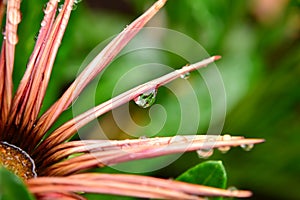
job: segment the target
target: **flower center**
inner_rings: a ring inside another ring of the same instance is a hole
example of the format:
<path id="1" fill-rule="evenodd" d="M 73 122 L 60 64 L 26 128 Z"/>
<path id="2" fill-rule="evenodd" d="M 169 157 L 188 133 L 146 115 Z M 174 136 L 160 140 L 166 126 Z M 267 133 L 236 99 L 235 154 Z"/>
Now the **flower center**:
<path id="1" fill-rule="evenodd" d="M 0 140 L 0 165 L 4 166 L 6 168 L 11 171 L 24 180 L 26 180 L 37 176 L 36 172 L 35 171 L 35 165 L 33 159 L 24 151 L 18 147 L 15 146 L 6 142 L 1 142 Z"/>

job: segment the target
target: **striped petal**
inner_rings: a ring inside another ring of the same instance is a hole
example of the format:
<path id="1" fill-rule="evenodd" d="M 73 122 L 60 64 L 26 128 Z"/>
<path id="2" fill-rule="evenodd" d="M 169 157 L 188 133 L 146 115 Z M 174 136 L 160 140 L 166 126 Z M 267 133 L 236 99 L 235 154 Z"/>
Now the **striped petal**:
<path id="1" fill-rule="evenodd" d="M 88 173 L 86 174 L 81 174 L 64 177 L 41 177 L 28 180 L 27 183 L 29 189 L 33 194 L 46 193 L 50 192 L 51 193 L 58 191 L 63 192 L 82 192 L 107 194 L 138 197 L 145 198 L 172 199 L 180 199 L 201 200 L 208 196 L 213 196 L 236 197 L 242 198 L 251 196 L 251 192 L 240 190 L 233 191 L 188 183 L 171 180 L 162 179 L 143 176 L 135 175 L 107 174 L 98 174 Z"/>
<path id="2" fill-rule="evenodd" d="M 53 104 L 49 110 L 39 119 L 33 132 L 37 136 L 34 140 L 32 148 L 35 147 L 36 143 L 42 138 L 45 133 L 53 124 L 63 111 L 68 108 L 72 101 L 78 97 L 78 96 L 88 83 L 100 73 L 114 58 L 125 46 L 144 26 L 163 6 L 166 2 L 166 0 L 159 0 L 151 6 L 146 12 L 128 26 L 115 38 L 94 58 L 85 69 L 76 79 L 57 102 Z"/>

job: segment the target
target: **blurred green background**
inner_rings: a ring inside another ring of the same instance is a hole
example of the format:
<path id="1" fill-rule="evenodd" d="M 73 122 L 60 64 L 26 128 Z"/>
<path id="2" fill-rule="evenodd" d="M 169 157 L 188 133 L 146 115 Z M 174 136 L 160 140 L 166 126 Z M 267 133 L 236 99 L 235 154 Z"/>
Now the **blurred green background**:
<path id="1" fill-rule="evenodd" d="M 239 148 L 232 149 L 224 155 L 217 151 L 210 159 L 222 159 L 229 175 L 229 185 L 254 191 L 253 199 L 300 199 L 300 155 L 299 151 L 300 127 L 300 0 L 260 0 L 238 1 L 214 0 L 170 0 L 165 7 L 156 18 L 152 20 L 151 26 L 158 26 L 175 30 L 187 35 L 201 44 L 210 55 L 222 55 L 222 60 L 216 62 L 224 81 L 227 98 L 227 113 L 223 132 L 250 137 L 265 138 L 267 142 L 256 146 L 251 152 L 245 152 Z M 71 17 L 70 23 L 57 58 L 43 107 L 43 111 L 49 107 L 62 93 L 76 76 L 83 61 L 92 49 L 101 42 L 121 31 L 129 23 L 143 12 L 153 1 L 128 0 L 92 1 L 87 0 L 78 4 Z M 43 2 L 30 1 L 22 1 L 23 21 L 20 25 L 16 64 L 14 75 L 16 87 L 24 71 L 38 31 L 42 17 Z M 97 104 L 112 97 L 115 83 L 124 73 L 129 71 L 128 67 L 144 63 L 154 62 L 167 64 L 175 68 L 185 65 L 187 61 L 177 56 L 163 52 L 160 57 L 156 52 L 153 57 L 147 58 L 136 56 L 129 56 L 113 63 L 100 79 L 96 97 Z M 178 102 L 167 89 L 163 88 L 158 93 L 157 102 L 166 108 L 169 119 L 158 135 L 171 135 L 176 132 L 178 120 Z M 201 112 L 201 122 L 198 128 L 197 133 L 206 133 L 211 113 L 209 95 L 204 86 L 200 76 L 192 74 L 188 81 L 196 88 L 196 92 L 201 101 L 199 105 Z M 195 153 L 187 153 L 165 168 L 147 174 L 165 178 L 176 177 L 187 169 L 202 161 Z M 109 138 L 128 138 L 115 123 L 112 114 L 108 113 L 101 117 L 99 121 Z M 148 109 L 141 109 L 130 103 L 131 116 L 136 123 L 142 126 L 149 123 Z M 72 116 L 72 109 L 62 115 L 56 127 Z M 137 83 L 145 82 L 142 75 L 137 75 Z M 136 137 L 148 134 L 144 133 L 134 133 Z M 113 172 L 118 170 L 108 169 L 101 170 Z M 193 51 L 193 49 L 182 47 L 186 51 Z M 138 165 L 150 165 L 141 161 Z M 177 79 L 177 85 L 181 85 Z M 199 59 L 203 58 L 202 54 Z"/>

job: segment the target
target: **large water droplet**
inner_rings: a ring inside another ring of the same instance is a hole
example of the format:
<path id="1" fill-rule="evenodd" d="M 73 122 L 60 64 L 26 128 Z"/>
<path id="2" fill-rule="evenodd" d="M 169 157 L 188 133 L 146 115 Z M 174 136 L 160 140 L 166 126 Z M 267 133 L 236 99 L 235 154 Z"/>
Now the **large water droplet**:
<path id="1" fill-rule="evenodd" d="M 146 108 L 151 106 L 155 102 L 157 91 L 157 89 L 152 89 L 142 94 L 135 98 L 134 97 L 134 102 L 139 106 L 143 108 Z"/>
<path id="2" fill-rule="evenodd" d="M 254 144 L 243 144 L 239 146 L 243 149 L 243 150 L 248 151 L 252 150 L 254 146 Z"/>
<path id="3" fill-rule="evenodd" d="M 214 150 L 212 149 L 214 148 L 209 148 L 207 149 L 203 149 L 197 150 L 198 157 L 201 158 L 207 159 L 208 158 L 213 155 Z"/>
<path id="4" fill-rule="evenodd" d="M 8 10 L 8 19 L 10 23 L 16 25 L 20 23 L 21 19 L 21 14 L 18 9 L 14 8 L 12 8 Z"/>

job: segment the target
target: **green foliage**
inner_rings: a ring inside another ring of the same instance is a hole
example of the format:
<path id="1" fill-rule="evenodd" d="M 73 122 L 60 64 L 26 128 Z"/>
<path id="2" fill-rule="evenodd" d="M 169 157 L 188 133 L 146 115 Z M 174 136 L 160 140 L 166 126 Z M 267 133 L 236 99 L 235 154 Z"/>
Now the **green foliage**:
<path id="1" fill-rule="evenodd" d="M 0 199 L 3 200 L 14 200 L 18 199 L 27 200 L 33 200 L 34 198 L 27 190 L 27 189 L 22 180 L 21 180 L 15 175 L 6 169 L 7 168 L 0 167 Z"/>
<path id="2" fill-rule="evenodd" d="M 211 161 L 206 161 L 199 164 L 189 169 L 178 177 L 175 179 L 180 181 L 203 185 L 220 188 L 226 188 L 227 178 L 226 172 L 224 167 L 222 163 L 222 161 L 217 161 L 209 160 Z"/>
<path id="3" fill-rule="evenodd" d="M 222 163 L 222 161 L 216 161 L 210 160 L 212 161 L 206 161 L 199 164 L 189 169 L 178 177 L 175 179 L 177 180 L 185 182 L 197 184 L 214 187 L 221 188 L 226 188 L 227 184 L 227 175 L 224 167 Z M 210 199 L 219 200 L 224 199 L 221 197 L 217 197 L 213 198 Z"/>

